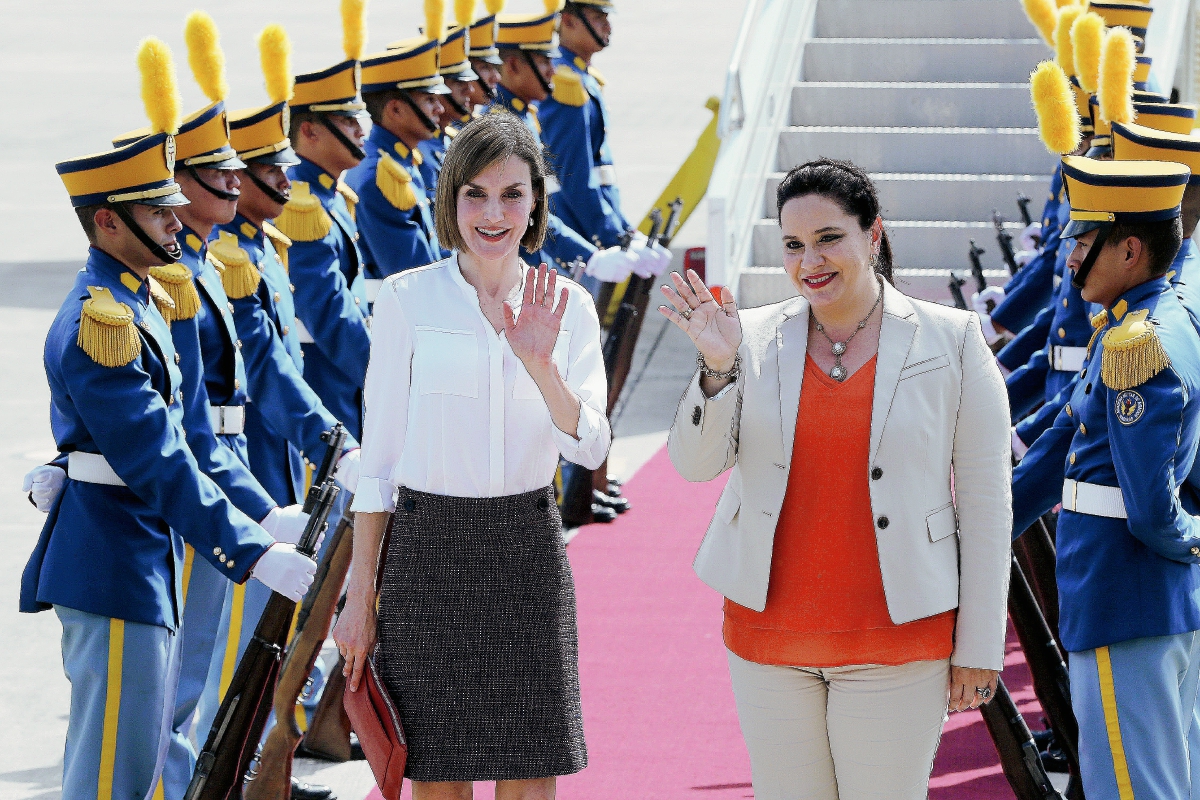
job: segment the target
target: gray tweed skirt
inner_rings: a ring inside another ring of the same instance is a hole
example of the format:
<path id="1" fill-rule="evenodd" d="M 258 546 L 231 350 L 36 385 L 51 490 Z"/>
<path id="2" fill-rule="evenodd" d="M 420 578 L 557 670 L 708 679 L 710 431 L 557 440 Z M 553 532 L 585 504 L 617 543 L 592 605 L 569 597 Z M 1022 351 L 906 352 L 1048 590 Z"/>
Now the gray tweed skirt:
<path id="1" fill-rule="evenodd" d="M 390 524 L 390 540 L 382 582 L 378 621 L 377 670 L 399 710 L 408 742 L 407 778 L 418 781 L 473 781 L 529 779 L 577 773 L 587 765 L 579 690 L 576 613 L 573 579 L 561 535 L 561 521 L 551 486 L 524 494 L 491 498 L 466 498 L 429 494 L 401 488 Z"/>

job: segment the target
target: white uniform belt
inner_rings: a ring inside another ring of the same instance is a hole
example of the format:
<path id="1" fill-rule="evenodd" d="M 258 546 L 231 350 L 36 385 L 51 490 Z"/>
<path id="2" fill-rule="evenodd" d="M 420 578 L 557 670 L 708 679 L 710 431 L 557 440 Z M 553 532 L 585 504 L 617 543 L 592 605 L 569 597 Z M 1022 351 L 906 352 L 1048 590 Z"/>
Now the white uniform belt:
<path id="1" fill-rule="evenodd" d="M 1117 487 L 1081 482 L 1065 478 L 1063 486 L 1062 505 L 1063 509 L 1078 513 L 1104 517 L 1123 519 L 1128 517 L 1121 489 Z"/>
<path id="2" fill-rule="evenodd" d="M 599 186 L 610 186 L 616 184 L 616 172 L 614 164 L 596 166 L 592 169 L 592 174 Z"/>
<path id="3" fill-rule="evenodd" d="M 555 176 L 549 175 L 544 178 L 545 189 L 547 194 L 551 194 L 559 192 L 561 189 L 561 185 Z"/>
<path id="4" fill-rule="evenodd" d="M 209 405 L 209 412 L 210 419 L 215 435 L 239 435 L 244 432 L 245 418 L 244 406 L 217 406 Z"/>
<path id="5" fill-rule="evenodd" d="M 315 343 L 315 341 L 311 334 L 301 320 L 297 318 L 295 322 L 298 337 L 301 344 L 310 344 Z"/>
<path id="6" fill-rule="evenodd" d="M 1082 369 L 1088 348 L 1080 346 L 1052 346 L 1051 353 L 1051 366 L 1054 370 L 1073 372 L 1077 372 Z"/>
<path id="7" fill-rule="evenodd" d="M 364 281 L 365 292 L 368 303 L 374 303 L 384 283 L 384 279 L 375 279 L 365 278 Z"/>
<path id="8" fill-rule="evenodd" d="M 102 455 L 83 452 L 70 452 L 68 456 L 68 464 L 67 475 L 73 480 L 96 484 L 115 486 L 126 486 L 125 482 L 116 474 Z"/>

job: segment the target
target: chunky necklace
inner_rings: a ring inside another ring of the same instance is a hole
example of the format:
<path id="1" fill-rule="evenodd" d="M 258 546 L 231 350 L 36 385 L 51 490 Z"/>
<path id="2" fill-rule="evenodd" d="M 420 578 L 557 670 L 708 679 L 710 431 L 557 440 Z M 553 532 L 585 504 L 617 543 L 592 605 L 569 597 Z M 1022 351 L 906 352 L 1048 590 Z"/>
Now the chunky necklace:
<path id="1" fill-rule="evenodd" d="M 816 330 L 830 343 L 835 362 L 835 366 L 829 371 L 829 376 L 836 381 L 843 382 L 848 376 L 847 369 L 841 364 L 841 358 L 846 352 L 850 341 L 866 326 L 868 321 L 882 300 L 883 292 L 882 280 L 880 282 L 880 290 L 875 302 L 868 313 L 857 325 L 854 331 L 844 341 L 836 342 L 830 337 L 821 323 L 814 318 Z"/>

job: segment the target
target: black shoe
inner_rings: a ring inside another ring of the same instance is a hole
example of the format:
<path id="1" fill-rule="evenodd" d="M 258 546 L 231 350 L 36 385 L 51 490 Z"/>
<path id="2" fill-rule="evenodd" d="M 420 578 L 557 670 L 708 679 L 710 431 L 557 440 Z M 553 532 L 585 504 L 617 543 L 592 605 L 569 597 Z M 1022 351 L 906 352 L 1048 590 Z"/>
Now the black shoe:
<path id="1" fill-rule="evenodd" d="M 360 742 L 356 734 L 352 732 L 350 735 L 350 743 L 351 761 L 358 761 L 365 760 L 366 758 Z"/>
<path id="2" fill-rule="evenodd" d="M 1066 757 L 1062 750 L 1055 747 L 1040 754 L 1040 759 L 1045 770 L 1052 773 L 1066 773 L 1069 771 Z"/>
<path id="3" fill-rule="evenodd" d="M 611 508 L 618 514 L 622 514 L 626 512 L 630 509 L 630 501 L 621 497 L 616 497 L 594 490 L 593 493 L 593 503 Z"/>
<path id="4" fill-rule="evenodd" d="M 597 523 L 612 523 L 617 517 L 617 512 L 608 506 L 595 503 L 591 504 L 592 518 L 592 522 Z"/>
<path id="5" fill-rule="evenodd" d="M 1038 730 L 1032 731 L 1032 737 L 1039 752 L 1044 752 L 1054 747 L 1055 743 L 1054 731 L 1048 728 L 1043 730 Z"/>
<path id="6" fill-rule="evenodd" d="M 297 777 L 292 777 L 291 782 L 291 800 L 337 800 L 330 787 L 322 785 L 311 784 L 300 781 Z"/>

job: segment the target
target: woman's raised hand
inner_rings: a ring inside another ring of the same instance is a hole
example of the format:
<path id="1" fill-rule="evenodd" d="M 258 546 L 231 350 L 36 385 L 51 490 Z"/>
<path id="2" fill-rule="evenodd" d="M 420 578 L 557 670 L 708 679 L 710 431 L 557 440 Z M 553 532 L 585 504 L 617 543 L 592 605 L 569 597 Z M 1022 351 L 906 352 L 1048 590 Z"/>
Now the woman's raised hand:
<path id="1" fill-rule="evenodd" d="M 544 263 L 539 269 L 529 268 L 525 282 L 522 304 L 519 317 L 515 315 L 511 306 L 505 301 L 503 308 L 505 333 L 509 345 L 532 375 L 536 367 L 550 364 L 555 344 L 560 331 L 562 318 L 567 308 L 568 290 L 563 288 L 555 305 L 556 271 L 548 269 Z"/>
<path id="2" fill-rule="evenodd" d="M 731 370 L 742 339 L 742 331 L 736 305 L 731 296 L 723 292 L 724 302 L 719 304 L 694 270 L 687 270 L 687 281 L 677 273 L 670 273 L 675 287 L 663 286 L 661 291 L 672 306 L 660 306 L 659 311 L 688 335 L 703 356 L 709 368 L 721 372 Z"/>

